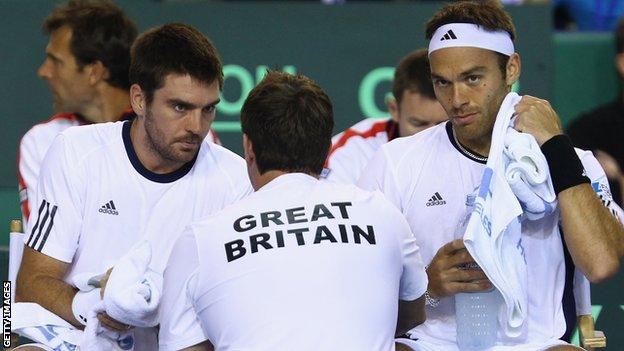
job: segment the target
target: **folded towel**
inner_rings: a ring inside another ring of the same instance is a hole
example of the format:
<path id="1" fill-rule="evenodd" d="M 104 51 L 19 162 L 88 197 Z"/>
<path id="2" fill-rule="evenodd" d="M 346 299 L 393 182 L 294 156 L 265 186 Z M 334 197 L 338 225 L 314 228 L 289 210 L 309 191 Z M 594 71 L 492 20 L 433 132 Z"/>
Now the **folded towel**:
<path id="1" fill-rule="evenodd" d="M 505 170 L 505 176 L 509 185 L 519 201 L 527 219 L 532 220 L 538 220 L 553 212 L 556 207 L 556 197 L 549 172 L 548 164 L 537 143 L 533 136 L 525 133 L 521 133 L 510 127 L 508 127 L 506 133 L 504 140 L 505 146 L 504 150 L 506 167 Z"/>
<path id="2" fill-rule="evenodd" d="M 527 297 L 526 289 L 527 273 L 523 252 L 519 218 L 523 211 L 505 176 L 507 163 L 504 153 L 505 140 L 515 105 L 522 99 L 516 93 L 510 93 L 505 98 L 498 113 L 493 130 L 489 156 L 474 207 L 464 235 L 464 242 L 469 252 L 501 294 L 505 302 L 505 308 L 500 309 L 499 320 L 505 338 L 517 339 L 526 335 Z"/>
<path id="3" fill-rule="evenodd" d="M 104 295 L 104 304 L 107 314 L 114 319 L 123 323 L 138 327 L 152 327 L 158 325 L 158 305 L 160 301 L 160 289 L 158 279 L 149 271 L 148 267 L 151 260 L 151 247 L 148 241 L 140 241 L 116 263 L 107 282 Z"/>
<path id="4" fill-rule="evenodd" d="M 105 275 L 92 272 L 84 272 L 76 275 L 72 278 L 72 284 L 78 288 L 83 296 L 91 295 L 91 297 L 80 299 L 75 298 L 72 308 L 86 311 L 80 313 L 86 315 L 86 326 L 79 341 L 76 345 L 78 345 L 80 350 L 98 351 L 121 350 L 132 350 L 134 345 L 134 337 L 132 331 L 121 333 L 110 330 L 102 326 L 97 316 L 105 311 L 104 301 L 99 298 L 100 291 L 99 287 L 101 278 Z M 76 306 L 77 303 L 89 306 Z"/>

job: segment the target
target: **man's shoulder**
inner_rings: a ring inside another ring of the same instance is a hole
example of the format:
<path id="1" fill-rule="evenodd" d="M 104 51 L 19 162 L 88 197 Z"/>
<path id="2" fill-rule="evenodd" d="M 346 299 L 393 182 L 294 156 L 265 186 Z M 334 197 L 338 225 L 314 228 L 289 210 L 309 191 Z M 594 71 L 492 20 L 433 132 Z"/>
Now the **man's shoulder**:
<path id="1" fill-rule="evenodd" d="M 332 151 L 333 151 L 344 146 L 349 142 L 356 140 L 370 140 L 373 138 L 379 138 L 384 139 L 383 143 L 388 141 L 388 127 L 393 122 L 389 119 L 366 118 L 333 137 L 332 140 Z"/>
<path id="2" fill-rule="evenodd" d="M 110 122 L 106 123 L 102 123 L 86 125 L 78 125 L 67 128 L 61 132 L 65 139 L 80 147 L 89 147 L 106 145 L 112 142 L 122 141 L 122 129 L 125 122 Z"/>
<path id="3" fill-rule="evenodd" d="M 416 160 L 422 159 L 426 157 L 432 152 L 442 145 L 448 144 L 448 137 L 446 129 L 446 123 L 442 123 L 438 125 L 427 129 L 408 137 L 397 138 L 387 143 L 381 147 L 387 158 L 391 159 L 395 165 L 400 163 L 404 160 L 410 160 L 409 164 L 416 164 Z"/>
<path id="4" fill-rule="evenodd" d="M 77 162 L 81 162 L 91 158 L 101 156 L 100 151 L 118 144 L 123 143 L 122 132 L 123 122 L 110 122 L 105 123 L 86 125 L 79 125 L 70 127 L 65 129 L 58 134 L 60 140 L 54 142 L 63 144 L 63 149 Z"/>
<path id="5" fill-rule="evenodd" d="M 81 120 L 77 115 L 69 113 L 59 113 L 47 120 L 34 125 L 28 131 L 23 138 L 25 140 L 32 139 L 37 143 L 44 143 L 48 140 L 48 144 L 61 132 L 68 128 L 82 124 Z"/>
<path id="6" fill-rule="evenodd" d="M 217 167 L 230 174 L 238 174 L 242 171 L 246 176 L 246 165 L 245 161 L 241 156 L 222 146 L 210 141 L 204 140 L 201 147 L 200 153 L 197 159 L 200 168 L 213 169 Z"/>

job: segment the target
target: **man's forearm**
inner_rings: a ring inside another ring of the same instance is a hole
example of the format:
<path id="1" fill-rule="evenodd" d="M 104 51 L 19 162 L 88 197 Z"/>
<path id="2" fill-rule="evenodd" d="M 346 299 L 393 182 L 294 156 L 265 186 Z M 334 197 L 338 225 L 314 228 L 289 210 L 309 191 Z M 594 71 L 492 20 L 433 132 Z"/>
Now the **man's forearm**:
<path id="1" fill-rule="evenodd" d="M 77 321 L 74 316 L 72 310 L 72 302 L 77 290 L 77 289 L 68 284 L 61 279 L 67 270 L 68 264 L 46 256 L 25 245 L 19 273 L 17 279 L 16 302 L 34 302 L 62 318 L 77 327 L 82 327 L 82 324 Z"/>
<path id="2" fill-rule="evenodd" d="M 16 297 L 16 302 L 34 302 L 46 309 L 62 318 L 74 326 L 82 328 L 82 324 L 75 319 L 72 310 L 72 302 L 77 290 L 68 284 L 62 281 L 47 277 L 34 278 L 29 280 L 28 284 L 23 284 L 18 278 Z M 19 288 L 20 285 L 29 287 L 24 289 Z"/>
<path id="3" fill-rule="evenodd" d="M 620 260 L 624 251 L 624 228 L 597 197 L 590 184 L 581 184 L 561 191 L 558 195 L 561 214 L 562 227 L 566 244 L 575 263 L 592 282 L 600 282 L 616 274 L 619 268 Z"/>
<path id="4" fill-rule="evenodd" d="M 399 300 L 398 316 L 396 332 L 395 336 L 399 336 L 403 335 L 413 328 L 423 323 L 426 319 L 425 306 L 425 297 L 423 296 L 413 301 L 407 301 Z"/>

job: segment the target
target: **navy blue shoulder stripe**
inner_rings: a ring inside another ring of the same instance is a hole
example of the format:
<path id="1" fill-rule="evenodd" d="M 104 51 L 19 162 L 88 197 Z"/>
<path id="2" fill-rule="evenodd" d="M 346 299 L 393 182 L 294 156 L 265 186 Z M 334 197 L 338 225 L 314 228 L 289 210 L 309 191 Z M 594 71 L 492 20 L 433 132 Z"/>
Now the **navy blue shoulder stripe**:
<path id="1" fill-rule="evenodd" d="M 29 239 L 27 243 L 28 246 L 40 252 L 41 252 L 47 240 L 52 228 L 54 224 L 54 218 L 56 214 L 58 207 L 57 205 L 53 205 L 50 209 L 50 203 L 43 199 L 39 209 L 37 221 L 33 228 Z"/>

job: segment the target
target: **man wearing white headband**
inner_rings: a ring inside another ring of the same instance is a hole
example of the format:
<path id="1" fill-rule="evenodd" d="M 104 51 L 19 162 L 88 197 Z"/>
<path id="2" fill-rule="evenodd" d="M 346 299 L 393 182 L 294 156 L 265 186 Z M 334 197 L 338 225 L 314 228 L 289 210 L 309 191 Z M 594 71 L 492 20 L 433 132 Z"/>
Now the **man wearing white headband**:
<path id="1" fill-rule="evenodd" d="M 450 121 L 407 138 L 401 138 L 382 146 L 364 171 L 359 183 L 363 188 L 381 190 L 404 213 L 421 247 L 423 261 L 428 262 L 427 321 L 410 332 L 406 342 L 416 350 L 457 351 L 455 294 L 488 291 L 494 287 L 480 267 L 465 269 L 466 264 L 474 266 L 476 261 L 467 251 L 462 239 L 461 222 L 467 211 L 465 203 L 480 185 L 490 151 L 495 120 L 505 98 L 520 75 L 520 58 L 514 49 L 515 28 L 510 17 L 497 3 L 464 1 L 446 5 L 427 22 L 426 35 L 430 39 L 429 54 L 435 94 L 449 116 Z M 600 282 L 616 274 L 624 251 L 624 229 L 611 212 L 621 214 L 621 210 L 611 201 L 608 208 L 604 207 L 596 194 L 609 197 L 607 178 L 591 153 L 575 149 L 562 130 L 560 120 L 548 101 L 525 95 L 515 106 L 515 129 L 533 135 L 545 157 L 558 203 L 558 209 L 527 225 L 523 222 L 519 235 L 527 274 L 526 300 L 527 304 L 522 333 L 511 336 L 499 331 L 488 350 L 573 350 L 578 349 L 561 340 L 568 337 L 575 321 L 565 318 L 564 300 L 574 305 L 571 293 L 572 262 L 593 282 Z"/>

